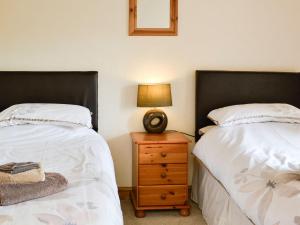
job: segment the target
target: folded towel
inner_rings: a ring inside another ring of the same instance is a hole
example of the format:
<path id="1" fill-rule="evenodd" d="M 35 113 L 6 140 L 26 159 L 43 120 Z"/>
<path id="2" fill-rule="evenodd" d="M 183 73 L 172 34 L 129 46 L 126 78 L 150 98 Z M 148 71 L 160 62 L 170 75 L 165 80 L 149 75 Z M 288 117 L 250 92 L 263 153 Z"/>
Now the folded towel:
<path id="1" fill-rule="evenodd" d="M 16 174 L 12 174 L 4 172 L 0 172 L 0 184 L 20 184 L 29 183 L 40 182 L 45 180 L 45 175 L 44 171 L 41 167 L 37 169 L 26 170 L 28 171 L 18 173 Z"/>
<path id="2" fill-rule="evenodd" d="M 31 162 L 27 162 L 17 163 L 13 162 L 11 163 L 5 164 L 0 166 L 0 172 L 10 173 L 11 174 L 15 174 L 23 172 L 34 169 L 39 169 L 41 167 L 39 163 Z"/>
<path id="3" fill-rule="evenodd" d="M 34 199 L 43 197 L 60 192 L 66 189 L 68 184 L 67 180 L 61 174 L 55 173 L 46 173 L 46 177 L 45 181 L 29 184 L 0 184 L 0 205 L 5 206 L 14 204 Z"/>

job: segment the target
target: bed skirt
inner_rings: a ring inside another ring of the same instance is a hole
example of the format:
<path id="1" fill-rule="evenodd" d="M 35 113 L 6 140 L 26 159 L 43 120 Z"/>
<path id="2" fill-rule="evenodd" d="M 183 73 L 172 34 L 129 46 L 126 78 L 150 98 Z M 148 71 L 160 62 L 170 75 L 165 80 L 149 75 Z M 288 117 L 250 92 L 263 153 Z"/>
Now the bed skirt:
<path id="1" fill-rule="evenodd" d="M 202 211 L 203 216 L 206 221 L 208 225 L 255 225 L 241 210 L 230 196 L 223 186 L 195 156 L 194 163 L 194 170 L 192 188 L 192 200 L 196 202 Z"/>

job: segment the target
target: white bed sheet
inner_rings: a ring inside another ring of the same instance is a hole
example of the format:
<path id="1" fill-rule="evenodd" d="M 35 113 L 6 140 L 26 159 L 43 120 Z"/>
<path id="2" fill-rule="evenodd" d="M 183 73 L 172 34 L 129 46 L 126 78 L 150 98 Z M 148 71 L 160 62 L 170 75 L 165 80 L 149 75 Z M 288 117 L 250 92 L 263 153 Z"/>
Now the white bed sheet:
<path id="1" fill-rule="evenodd" d="M 22 125 L 3 128 L 0 129 L 0 164 L 9 162 L 30 161 L 41 162 L 46 172 L 58 172 L 65 176 L 69 182 L 69 188 L 63 192 L 50 196 L 6 207 L 0 207 L 0 225 L 45 225 L 43 224 L 55 225 L 123 225 L 123 219 L 116 183 L 113 163 L 110 151 L 107 144 L 103 138 L 93 130 L 86 128 L 73 128 L 45 125 Z"/>
<path id="2" fill-rule="evenodd" d="M 215 127 L 209 130 L 198 142 L 195 147 L 193 152 L 205 165 L 211 172 L 224 186 L 232 198 L 245 214 L 257 225 L 300 225 L 300 124 L 272 123 L 258 123 L 256 124 L 246 124 L 223 128 L 219 127 Z"/>

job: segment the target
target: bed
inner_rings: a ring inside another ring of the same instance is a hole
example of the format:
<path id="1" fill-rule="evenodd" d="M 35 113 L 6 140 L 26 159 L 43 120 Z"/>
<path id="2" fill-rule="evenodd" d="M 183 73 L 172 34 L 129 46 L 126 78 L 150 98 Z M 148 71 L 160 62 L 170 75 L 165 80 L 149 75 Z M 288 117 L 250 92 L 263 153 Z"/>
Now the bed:
<path id="1" fill-rule="evenodd" d="M 9 206 L 0 207 L 0 224 L 7 225 L 32 224 L 39 225 L 47 224 L 56 225 L 123 225 L 123 220 L 115 177 L 113 161 L 107 144 L 103 137 L 96 132 L 98 128 L 98 100 L 97 96 L 98 86 L 98 75 L 96 71 L 81 72 L 76 71 L 72 72 L 0 72 L 0 112 L 12 105 L 24 103 L 58 103 L 84 106 L 92 111 L 92 118 L 93 130 L 86 127 L 74 128 L 46 124 L 42 125 L 25 125 L 11 126 L 0 128 L 0 164 L 15 161 L 32 161 L 41 162 L 46 172 L 58 172 L 64 175 L 69 181 L 69 186 L 65 191 L 49 196 Z"/>
<path id="2" fill-rule="evenodd" d="M 300 125 L 287 123 L 254 123 L 222 128 L 214 126 L 200 138 L 199 129 L 213 124 L 206 116 L 211 110 L 231 105 L 254 103 L 287 103 L 300 108 L 300 75 L 295 73 L 247 72 L 225 71 L 196 71 L 196 144 L 193 152 L 195 156 L 195 166 L 193 180 L 192 199 L 197 202 L 202 211 L 204 217 L 209 225 L 300 225 L 300 187 L 299 183 L 300 159 Z"/>

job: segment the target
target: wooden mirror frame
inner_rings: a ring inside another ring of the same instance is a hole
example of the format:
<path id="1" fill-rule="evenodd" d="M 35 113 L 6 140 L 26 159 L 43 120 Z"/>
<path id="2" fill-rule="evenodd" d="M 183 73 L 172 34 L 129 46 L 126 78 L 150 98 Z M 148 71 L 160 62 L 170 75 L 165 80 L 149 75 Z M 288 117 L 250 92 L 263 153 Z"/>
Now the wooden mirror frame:
<path id="1" fill-rule="evenodd" d="M 129 0 L 129 36 L 177 36 L 178 24 L 178 0 L 170 0 L 170 27 L 168 28 L 137 28 L 137 0 Z"/>

